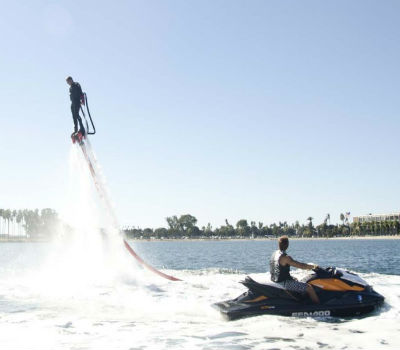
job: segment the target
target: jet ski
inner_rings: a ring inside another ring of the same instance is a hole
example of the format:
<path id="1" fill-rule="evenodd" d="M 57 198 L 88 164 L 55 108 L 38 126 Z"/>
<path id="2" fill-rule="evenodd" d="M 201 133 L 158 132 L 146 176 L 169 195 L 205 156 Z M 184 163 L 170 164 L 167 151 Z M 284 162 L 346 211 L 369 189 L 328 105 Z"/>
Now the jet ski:
<path id="1" fill-rule="evenodd" d="M 302 317 L 323 317 L 334 316 L 341 317 L 356 316 L 371 312 L 384 302 L 384 297 L 378 293 L 364 280 L 356 274 L 333 267 L 323 268 L 318 268 L 301 280 L 313 286 L 320 300 L 320 304 L 315 304 L 305 295 L 285 290 L 280 284 L 273 282 L 262 284 L 247 276 L 241 283 L 248 288 L 246 292 L 234 299 L 216 303 L 212 305 L 221 312 L 224 317 L 230 320 L 246 317 L 269 314 L 274 315 Z"/>

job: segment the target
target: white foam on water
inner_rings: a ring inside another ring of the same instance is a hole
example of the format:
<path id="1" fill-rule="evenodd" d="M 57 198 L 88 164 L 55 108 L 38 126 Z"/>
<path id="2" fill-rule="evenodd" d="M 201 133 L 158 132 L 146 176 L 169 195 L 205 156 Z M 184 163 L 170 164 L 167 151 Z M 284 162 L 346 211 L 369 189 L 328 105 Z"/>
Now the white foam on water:
<path id="1" fill-rule="evenodd" d="M 185 280 L 181 282 L 169 282 L 147 272 L 140 277 L 141 284 L 134 278 L 101 279 L 82 284 L 83 288 L 74 287 L 71 294 L 40 291 L 26 279 L 10 278 L 3 279 L 0 285 L 1 302 L 0 313 L 0 325 L 1 329 L 0 344 L 34 348 L 54 346 L 58 349 L 83 348 L 96 349 L 106 347 L 116 349 L 257 349 L 288 348 L 373 349 L 394 349 L 400 344 L 399 323 L 400 277 L 384 275 L 360 275 L 375 285 L 376 290 L 386 296 L 386 303 L 380 310 L 367 317 L 342 320 L 331 318 L 322 319 L 263 316 L 228 322 L 210 305 L 215 302 L 236 297 L 246 289 L 238 283 L 244 275 L 193 271 L 174 271 Z M 267 279 L 264 274 L 255 274 L 251 276 L 259 281 Z"/>

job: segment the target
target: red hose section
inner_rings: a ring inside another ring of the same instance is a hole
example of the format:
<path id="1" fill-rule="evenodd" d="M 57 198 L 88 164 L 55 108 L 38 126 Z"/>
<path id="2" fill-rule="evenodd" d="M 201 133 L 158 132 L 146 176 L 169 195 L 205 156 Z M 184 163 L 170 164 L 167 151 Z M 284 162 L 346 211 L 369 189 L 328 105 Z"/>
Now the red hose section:
<path id="1" fill-rule="evenodd" d="M 141 257 L 137 255 L 137 253 L 133 250 L 125 239 L 123 239 L 124 244 L 126 248 L 135 259 L 144 266 L 148 269 L 162 277 L 172 281 L 181 281 L 181 280 L 177 278 L 167 274 L 161 272 L 156 269 L 150 265 L 145 262 Z"/>
<path id="2" fill-rule="evenodd" d="M 145 262 L 132 248 L 124 238 L 123 240 L 125 248 L 129 251 L 129 252 L 138 262 L 151 271 L 166 279 L 173 281 L 181 281 L 181 280 L 173 276 L 164 273 L 160 271 L 159 271 L 150 265 Z M 103 195 L 96 178 L 96 174 L 93 166 L 91 160 L 90 160 L 86 151 L 86 148 L 83 142 L 80 144 L 82 151 L 87 162 L 92 176 L 96 186 L 96 188 L 101 198 L 106 201 L 106 200 Z M 106 203 L 107 205 L 108 207 L 108 203 Z"/>

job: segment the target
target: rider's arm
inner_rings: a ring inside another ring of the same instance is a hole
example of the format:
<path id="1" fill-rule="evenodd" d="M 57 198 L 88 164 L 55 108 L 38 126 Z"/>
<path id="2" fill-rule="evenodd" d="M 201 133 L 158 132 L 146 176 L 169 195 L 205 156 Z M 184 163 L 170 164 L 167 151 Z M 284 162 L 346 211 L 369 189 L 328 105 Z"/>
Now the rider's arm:
<path id="1" fill-rule="evenodd" d="M 318 265 L 302 263 L 297 261 L 293 259 L 289 256 L 285 256 L 281 258 L 282 262 L 286 265 L 289 265 L 298 268 L 308 270 L 316 269 L 315 268 L 319 266 Z"/>

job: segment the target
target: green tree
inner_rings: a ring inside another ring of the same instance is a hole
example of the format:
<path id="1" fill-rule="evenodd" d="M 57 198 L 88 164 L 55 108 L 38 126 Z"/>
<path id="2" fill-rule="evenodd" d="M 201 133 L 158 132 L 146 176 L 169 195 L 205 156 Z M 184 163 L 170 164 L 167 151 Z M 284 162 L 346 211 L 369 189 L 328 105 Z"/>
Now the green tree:
<path id="1" fill-rule="evenodd" d="M 150 228 L 145 228 L 143 231 L 143 236 L 147 238 L 149 238 L 153 237 L 153 230 Z"/>
<path id="2" fill-rule="evenodd" d="M 274 223 L 270 225 L 270 230 L 271 234 L 275 236 L 276 237 L 280 236 L 280 231 L 279 226 Z"/>
<path id="3" fill-rule="evenodd" d="M 186 230 L 186 233 L 189 235 L 187 236 L 194 237 L 199 237 L 201 233 L 200 229 L 196 226 L 195 225 L 190 227 Z"/>
<path id="4" fill-rule="evenodd" d="M 166 220 L 168 224 L 169 228 L 169 232 L 172 234 L 179 234 L 180 232 L 180 226 L 178 218 L 175 215 L 171 217 L 167 217 Z"/>
<path id="5" fill-rule="evenodd" d="M 257 226 L 255 221 L 251 221 L 250 232 L 250 233 L 252 236 L 253 237 L 257 237 L 259 234 L 259 230 L 258 226 Z"/>
<path id="6" fill-rule="evenodd" d="M 234 227 L 229 223 L 227 219 L 225 219 L 225 225 L 222 225 L 220 228 L 216 229 L 216 235 L 227 238 L 227 237 L 231 237 L 235 236 L 236 233 Z"/>
<path id="7" fill-rule="evenodd" d="M 340 215 L 340 220 L 342 221 L 342 225 L 344 225 L 345 217 L 345 216 L 342 212 Z"/>
<path id="8" fill-rule="evenodd" d="M 22 210 L 18 210 L 17 214 L 16 219 L 18 230 L 18 236 L 20 236 L 20 232 L 21 226 L 23 219 L 23 214 Z"/>
<path id="9" fill-rule="evenodd" d="M 158 228 L 154 230 L 154 234 L 157 238 L 161 238 L 169 236 L 168 235 L 168 230 L 166 228 L 160 227 L 162 228 Z"/>
<path id="10" fill-rule="evenodd" d="M 185 214 L 187 215 L 181 215 L 179 219 L 178 218 L 178 223 L 180 230 L 180 231 L 184 231 L 185 233 L 189 230 L 194 228 L 197 222 L 197 219 L 193 216 L 189 214 Z"/>
<path id="11" fill-rule="evenodd" d="M 0 209 L 0 237 L 3 233 L 3 228 L 4 214 L 4 210 L 2 209 Z"/>
<path id="12" fill-rule="evenodd" d="M 203 231 L 205 236 L 209 237 L 213 235 L 212 225 L 209 222 L 206 227 L 203 227 L 202 231 Z"/>
<path id="13" fill-rule="evenodd" d="M 312 220 L 314 219 L 311 216 L 307 218 L 307 221 L 309 221 L 308 226 L 306 232 L 307 230 L 307 235 L 309 236 L 313 236 L 315 232 L 315 228 L 314 228 Z"/>
<path id="14" fill-rule="evenodd" d="M 330 214 L 328 213 L 325 218 L 324 220 L 324 224 L 327 225 L 329 221 L 330 224 Z"/>
<path id="15" fill-rule="evenodd" d="M 239 236 L 243 236 L 246 237 L 250 235 L 251 230 L 248 224 L 247 220 L 243 219 L 242 219 L 238 221 L 236 225 L 237 229 L 237 232 Z"/>
<path id="16" fill-rule="evenodd" d="M 7 222 L 7 235 L 9 238 L 10 232 L 10 223 L 11 215 L 11 211 L 10 209 L 6 209 L 4 213 L 4 217 Z"/>

